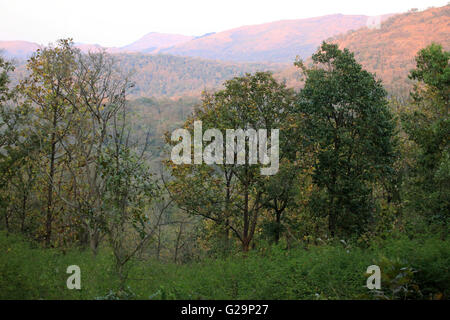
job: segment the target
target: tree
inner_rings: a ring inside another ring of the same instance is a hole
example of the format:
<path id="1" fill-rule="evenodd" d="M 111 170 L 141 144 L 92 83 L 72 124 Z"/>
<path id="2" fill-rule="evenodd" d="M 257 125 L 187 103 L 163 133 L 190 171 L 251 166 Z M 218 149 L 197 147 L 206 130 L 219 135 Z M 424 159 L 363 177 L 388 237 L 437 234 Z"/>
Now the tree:
<path id="1" fill-rule="evenodd" d="M 117 66 L 113 57 L 104 52 L 83 54 L 75 48 L 71 39 L 58 41 L 58 46 L 41 49 L 27 63 L 31 73 L 21 84 L 21 89 L 33 103 L 36 110 L 33 128 L 39 138 L 43 168 L 41 178 L 45 183 L 46 191 L 38 190 L 39 195 L 44 194 L 46 211 L 44 240 L 48 247 L 57 238 L 53 230 L 57 227 L 60 232 L 68 230 L 70 234 L 57 237 L 65 243 L 75 237 L 84 243 L 84 236 L 87 230 L 89 243 L 95 255 L 100 239 L 106 237 L 113 251 L 122 290 L 127 277 L 126 265 L 152 238 L 164 211 L 155 217 L 151 215 L 151 201 L 158 196 L 156 181 L 151 175 L 146 157 L 148 138 L 143 145 L 133 139 L 131 124 L 128 119 L 127 92 L 133 85 Z"/>
<path id="2" fill-rule="evenodd" d="M 53 239 L 65 242 L 78 240 L 83 246 L 88 242 L 95 255 L 101 239 L 103 238 L 107 215 L 102 197 L 105 191 L 105 180 L 101 176 L 101 168 L 98 162 L 106 147 L 112 141 L 114 124 L 122 113 L 126 113 L 126 92 L 132 85 L 129 80 L 117 67 L 115 59 L 105 52 L 100 52 L 84 54 L 77 50 L 70 39 L 58 41 L 57 47 L 48 47 L 38 51 L 30 60 L 28 64 L 31 74 L 21 83 L 21 89 L 37 108 L 33 129 L 39 137 L 42 170 L 40 178 L 46 188 L 47 194 L 45 198 L 46 216 L 44 237 L 47 246 L 52 238 L 52 230 L 56 221 L 60 236 Z M 72 235 L 70 240 L 64 233 Z"/>
<path id="3" fill-rule="evenodd" d="M 236 163 L 241 150 L 235 148 L 231 156 L 235 162 L 221 161 L 226 158 L 226 150 L 229 143 L 234 144 L 235 138 L 231 141 L 219 140 L 216 136 L 212 142 L 221 147 L 214 150 L 214 157 L 220 159 L 211 164 L 177 165 L 169 161 L 168 165 L 174 178 L 169 188 L 174 199 L 181 208 L 192 214 L 201 216 L 213 221 L 225 231 L 225 238 L 228 238 L 228 232 L 232 232 L 239 241 L 244 252 L 248 251 L 255 234 L 259 217 L 265 206 L 275 199 L 263 194 L 269 192 L 268 182 L 272 176 L 261 175 L 262 164 L 250 161 L 249 152 L 244 152 L 243 163 Z M 212 94 L 206 94 L 203 98 L 203 105 L 184 126 L 192 132 L 194 122 L 200 120 L 204 129 L 216 129 L 223 132 L 230 129 L 234 130 L 243 129 L 246 133 L 255 132 L 259 129 L 265 129 L 270 133 L 272 129 L 282 130 L 291 111 L 294 93 L 283 84 L 278 83 L 270 73 L 259 72 L 254 74 L 236 78 L 225 82 L 225 89 Z M 250 143 L 251 137 L 245 138 L 245 150 L 249 151 L 254 145 Z M 271 148 L 276 148 L 272 135 Z"/>
<path id="4" fill-rule="evenodd" d="M 14 66 L 0 57 L 0 158 L 0 185 L 1 191 L 0 201 L 5 221 L 6 230 L 10 231 L 10 219 L 16 216 L 20 213 L 20 231 L 24 233 L 27 207 L 30 196 L 29 193 L 35 179 L 35 173 L 34 156 L 37 148 L 35 135 L 31 134 L 28 126 L 31 121 L 31 115 L 32 111 L 29 104 L 21 98 L 19 93 L 16 88 L 10 89 L 9 73 L 14 71 Z"/>
<path id="5" fill-rule="evenodd" d="M 450 208 L 450 146 L 449 142 L 450 130 L 449 105 L 450 89 L 450 69 L 449 64 L 450 52 L 444 51 L 441 45 L 433 44 L 419 51 L 416 60 L 416 68 L 410 71 L 410 79 L 417 81 L 411 94 L 413 101 L 408 110 L 402 113 L 402 125 L 410 141 L 414 142 L 415 148 L 413 152 L 414 162 L 408 171 L 408 178 L 405 186 L 406 196 L 409 201 L 411 210 L 423 213 L 429 223 L 448 224 Z"/>
<path id="6" fill-rule="evenodd" d="M 105 214 L 103 228 L 106 233 L 115 258 L 116 268 L 120 281 L 120 289 L 123 290 L 128 274 L 126 267 L 128 262 L 151 240 L 159 226 L 164 210 L 161 210 L 155 221 L 151 221 L 149 212 L 151 202 L 158 197 L 159 189 L 151 174 L 144 157 L 145 153 L 145 146 L 139 154 L 132 144 L 130 129 L 126 120 L 127 113 L 125 108 L 119 113 L 114 115 L 113 124 L 111 128 L 111 140 L 102 148 L 101 153 L 97 161 L 100 176 L 104 182 L 104 188 L 101 197 L 103 210 Z"/>
<path id="7" fill-rule="evenodd" d="M 96 255 L 99 244 L 105 233 L 103 229 L 106 223 L 107 214 L 102 198 L 106 190 L 105 180 L 101 176 L 102 169 L 98 162 L 104 152 L 106 147 L 111 144 L 115 136 L 114 127 L 117 123 L 117 119 L 127 116 L 126 93 L 132 86 L 127 75 L 123 75 L 114 58 L 105 52 L 83 54 L 77 51 L 75 55 L 76 65 L 73 74 L 75 81 L 74 87 L 68 89 L 66 99 L 75 111 L 77 123 L 70 131 L 71 139 L 71 145 L 66 145 L 65 150 L 69 153 L 73 163 L 67 166 L 67 171 L 70 178 L 70 184 L 73 191 L 71 196 L 66 198 L 65 202 L 69 204 L 76 213 L 77 220 L 82 224 L 92 250 Z"/>
<path id="8" fill-rule="evenodd" d="M 301 60 L 295 64 L 301 68 L 306 78 L 304 89 L 299 93 L 297 105 L 299 112 L 304 114 L 305 118 L 303 124 L 306 136 L 304 142 L 306 148 L 314 147 L 316 153 L 313 180 L 320 190 L 311 198 L 311 205 L 316 212 L 321 212 L 328 216 L 329 236 L 348 235 L 364 231 L 374 209 L 371 197 L 372 185 L 376 180 L 388 174 L 395 157 L 393 136 L 394 132 L 394 123 L 386 101 L 386 92 L 379 81 L 356 62 L 353 55 L 347 49 L 339 50 L 337 45 L 324 43 L 312 58 L 315 67 L 308 69 Z"/>
<path id="9" fill-rule="evenodd" d="M 61 186 L 64 178 L 63 170 L 64 162 L 70 160 L 64 147 L 68 137 L 71 128 L 76 120 L 73 116 L 75 112 L 67 98 L 70 94 L 74 85 L 75 54 L 77 50 L 73 46 L 72 40 L 59 40 L 56 47 L 48 47 L 38 51 L 31 57 L 27 66 L 31 74 L 21 83 L 21 91 L 37 106 L 34 127 L 40 139 L 42 159 L 42 178 L 46 186 L 45 209 L 46 216 L 45 220 L 44 237 L 47 247 L 51 244 L 53 225 L 57 211 L 56 204 L 56 194 Z"/>

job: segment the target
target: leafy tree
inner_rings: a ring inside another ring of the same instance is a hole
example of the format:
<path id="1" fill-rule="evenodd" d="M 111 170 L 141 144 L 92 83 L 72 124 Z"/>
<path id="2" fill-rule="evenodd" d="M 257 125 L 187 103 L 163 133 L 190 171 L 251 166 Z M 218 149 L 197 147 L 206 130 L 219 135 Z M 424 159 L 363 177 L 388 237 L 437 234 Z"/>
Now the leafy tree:
<path id="1" fill-rule="evenodd" d="M 416 60 L 416 68 L 410 71 L 410 79 L 417 81 L 411 94 L 413 101 L 408 111 L 402 113 L 402 125 L 410 140 L 414 142 L 416 148 L 413 152 L 414 162 L 409 171 L 409 178 L 406 182 L 406 196 L 412 206 L 408 206 L 413 210 L 424 213 L 428 221 L 447 225 L 450 209 L 450 147 L 449 143 L 450 129 L 449 107 L 450 87 L 450 69 L 449 64 L 450 52 L 443 50 L 440 44 L 432 44 L 419 51 Z"/>
<path id="2" fill-rule="evenodd" d="M 306 136 L 304 142 L 306 147 L 314 147 L 316 151 L 316 163 L 314 167 L 313 180 L 320 190 L 311 198 L 311 205 L 315 211 L 328 217 L 329 232 L 330 236 L 351 234 L 363 231 L 370 220 L 374 209 L 372 197 L 372 183 L 389 173 L 394 157 L 394 123 L 386 102 L 386 93 L 381 84 L 373 75 L 366 71 L 356 62 L 352 53 L 345 49 L 341 52 L 336 45 L 324 42 L 317 53 L 311 57 L 315 66 L 308 69 L 301 60 L 295 64 L 301 68 L 306 78 L 304 89 L 300 92 L 297 103 L 299 112 L 304 114 L 305 118 L 303 124 Z"/>
<path id="3" fill-rule="evenodd" d="M 261 175 L 261 164 L 250 164 L 248 152 L 244 164 L 235 164 L 221 163 L 197 165 L 178 165 L 168 162 L 168 166 L 174 178 L 169 188 L 171 193 L 178 205 L 189 213 L 202 216 L 215 222 L 227 232 L 231 231 L 239 241 L 244 252 L 248 251 L 255 234 L 259 216 L 271 201 L 276 201 L 277 195 L 267 195 L 271 188 L 269 182 L 272 176 Z M 252 75 L 248 75 L 230 80 L 225 83 L 225 89 L 212 94 L 204 95 L 202 108 L 198 109 L 192 118 L 186 122 L 185 127 L 192 131 L 192 125 L 195 120 L 202 120 L 203 129 L 214 128 L 224 132 L 228 129 L 238 129 L 249 130 L 267 129 L 268 134 L 273 129 L 280 129 L 282 136 L 284 127 L 292 108 L 293 96 L 293 91 L 278 83 L 270 73 L 259 72 Z M 230 143 L 224 139 L 222 151 L 218 158 L 225 158 L 226 143 Z M 238 150 L 234 149 L 233 158 L 237 159 Z M 246 150 L 249 150 L 249 140 L 246 138 Z M 282 208 L 278 208 L 280 213 L 287 204 Z"/>
<path id="4" fill-rule="evenodd" d="M 132 86 L 127 76 L 122 74 L 114 58 L 105 52 L 82 54 L 78 51 L 75 55 L 76 67 L 73 73 L 75 81 L 74 85 L 68 92 L 66 97 L 74 111 L 76 124 L 70 129 L 71 143 L 66 145 L 65 150 L 70 154 L 73 164 L 67 166 L 66 169 L 70 178 L 70 187 L 73 192 L 66 196 L 65 202 L 75 211 L 74 215 L 81 225 L 81 233 L 85 233 L 91 248 L 96 255 L 100 241 L 105 237 L 104 226 L 108 223 L 103 198 L 106 188 L 106 181 L 101 175 L 102 170 L 98 162 L 115 135 L 114 130 L 118 118 L 123 118 L 127 116 L 128 112 L 126 105 L 126 94 Z"/>
<path id="5" fill-rule="evenodd" d="M 126 111 L 114 116 L 114 123 L 111 129 L 113 139 L 105 145 L 97 161 L 100 175 L 105 185 L 101 197 L 103 210 L 105 214 L 103 226 L 114 254 L 116 266 L 120 281 L 120 289 L 124 289 L 125 282 L 128 274 L 127 264 L 152 238 L 159 225 L 162 213 L 158 216 L 156 221 L 151 221 L 148 209 L 153 199 L 157 197 L 158 188 L 144 160 L 144 152 L 138 154 L 131 144 L 130 137 L 130 131 L 126 123 Z"/>
<path id="6" fill-rule="evenodd" d="M 35 136 L 31 134 L 28 126 L 31 121 L 31 111 L 29 103 L 20 98 L 19 92 L 15 89 L 10 89 L 10 84 L 9 73 L 14 71 L 14 66 L 9 62 L 0 57 L 0 166 L 0 187 L 1 191 L 0 201 L 5 221 L 6 230 L 10 231 L 10 219 L 15 215 L 20 214 L 20 230 L 24 232 L 27 207 L 30 196 L 30 190 L 35 179 L 33 157 L 37 148 Z"/>
<path id="7" fill-rule="evenodd" d="M 55 218 L 55 214 L 59 211 L 57 205 L 57 194 L 62 183 L 64 162 L 69 160 L 64 145 L 64 140 L 68 138 L 70 129 L 76 120 L 73 116 L 74 110 L 67 98 L 74 85 L 75 54 L 76 52 L 70 39 L 58 41 L 57 46 L 40 49 L 31 58 L 27 66 L 30 72 L 29 76 L 21 83 L 21 91 L 31 100 L 36 107 L 36 118 L 34 122 L 35 130 L 39 136 L 42 155 L 41 160 L 42 172 L 41 176 L 46 189 L 45 204 L 45 221 L 43 233 L 46 245 L 50 246 L 52 237 L 53 225 Z"/>

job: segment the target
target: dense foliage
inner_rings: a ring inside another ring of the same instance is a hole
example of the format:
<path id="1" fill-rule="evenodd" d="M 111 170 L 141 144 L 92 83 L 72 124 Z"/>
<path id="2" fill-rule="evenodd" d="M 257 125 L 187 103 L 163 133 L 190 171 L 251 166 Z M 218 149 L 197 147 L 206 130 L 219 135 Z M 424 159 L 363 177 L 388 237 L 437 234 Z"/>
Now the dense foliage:
<path id="1" fill-rule="evenodd" d="M 70 40 L 60 40 L 57 45 L 39 49 L 27 63 L 28 72 L 16 87 L 11 85 L 9 76 L 14 66 L 0 58 L 0 294 L 2 298 L 73 298 L 100 299 L 129 298 L 336 299 L 365 298 L 400 299 L 440 299 L 449 297 L 449 154 L 449 53 L 436 43 L 419 51 L 409 79 L 416 84 L 407 102 L 389 101 L 382 83 L 360 65 L 350 51 L 325 42 L 312 57 L 313 67 L 296 62 L 305 81 L 304 87 L 297 91 L 280 82 L 269 72 L 248 73 L 224 82 L 221 90 L 203 93 L 201 101 L 187 97 L 127 99 L 137 86 L 124 70 L 124 62 L 104 52 L 82 54 Z M 181 151 L 189 160 L 194 159 L 200 145 L 209 156 L 202 164 L 176 164 L 170 159 L 171 147 L 180 144 L 180 136 L 172 137 L 172 129 L 183 128 L 195 137 L 195 124 L 202 120 L 204 137 Z M 266 151 L 279 149 L 275 172 L 264 174 L 276 159 L 254 158 L 246 151 L 256 147 L 250 137 L 260 129 L 267 129 Z M 370 292 L 364 286 L 366 268 L 373 263 L 382 268 L 383 289 Z M 81 266 L 83 281 L 81 292 L 65 289 L 66 267 L 74 264 Z M 243 153 L 237 148 L 227 153 L 228 141 L 218 139 L 228 129 L 243 129 Z M 274 139 L 275 130 L 279 128 L 279 144 Z M 155 78 L 165 76 L 156 70 Z"/>

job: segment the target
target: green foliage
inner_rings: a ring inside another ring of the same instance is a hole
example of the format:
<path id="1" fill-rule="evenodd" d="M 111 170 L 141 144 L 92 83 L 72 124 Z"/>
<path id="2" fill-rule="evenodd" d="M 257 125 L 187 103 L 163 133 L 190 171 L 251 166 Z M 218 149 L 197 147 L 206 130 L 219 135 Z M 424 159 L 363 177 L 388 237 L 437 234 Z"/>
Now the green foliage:
<path id="1" fill-rule="evenodd" d="M 44 249 L 38 244 L 25 241 L 22 237 L 13 235 L 6 236 L 4 232 L 0 232 L 0 299 L 91 299 L 107 292 L 111 288 L 115 288 L 117 282 L 113 269 L 113 261 L 110 254 L 106 253 L 95 258 L 90 251 L 80 251 L 76 249 L 64 252 L 53 249 Z M 66 286 L 67 275 L 66 270 L 69 265 L 77 265 L 81 267 L 82 290 L 68 290 Z"/>
<path id="2" fill-rule="evenodd" d="M 131 93 L 134 97 L 168 97 L 199 96 L 204 89 L 215 89 L 220 88 L 223 82 L 234 77 L 243 75 L 248 72 L 253 72 L 273 69 L 277 68 L 268 64 L 246 63 L 232 63 L 160 54 L 156 55 L 134 54 L 121 54 L 117 56 L 117 60 L 121 68 L 129 73 L 133 73 L 133 80 L 137 84 Z"/>
<path id="3" fill-rule="evenodd" d="M 448 93 L 450 81 L 450 69 L 449 64 L 450 52 L 443 51 L 442 45 L 434 43 L 425 48 L 420 50 L 416 58 L 416 68 L 412 70 L 409 76 L 410 79 L 419 81 L 442 92 L 441 94 Z"/>
<path id="4" fill-rule="evenodd" d="M 220 228 L 224 228 L 226 232 L 232 232 L 241 243 L 243 251 L 248 251 L 254 236 L 260 212 L 264 206 L 275 211 L 279 216 L 292 200 L 295 194 L 294 189 L 296 174 L 298 166 L 292 164 L 295 160 L 295 139 L 289 140 L 293 135 L 289 130 L 292 123 L 294 92 L 275 80 L 270 72 L 259 72 L 236 78 L 225 82 L 225 89 L 212 94 L 204 94 L 203 104 L 184 124 L 192 133 L 195 120 L 202 120 L 203 130 L 212 128 L 218 129 L 223 135 L 227 129 L 253 130 L 255 136 L 258 129 L 266 129 L 269 135 L 272 129 L 281 130 L 281 150 L 280 155 L 283 174 L 275 178 L 261 174 L 262 163 L 250 163 L 248 154 L 250 146 L 249 139 L 244 137 L 245 152 L 243 164 L 237 164 L 238 150 L 234 150 L 232 164 L 222 161 L 231 142 L 224 139 L 218 143 L 221 151 L 215 150 L 220 159 L 219 163 L 198 165 L 175 165 L 170 161 L 166 162 L 174 179 L 171 183 L 171 194 L 179 206 L 191 214 L 202 216 L 213 221 Z M 284 184 L 282 191 L 278 192 L 280 181 Z M 199 199 L 198 194 L 204 196 Z M 174 143 L 167 138 L 169 143 Z"/>
<path id="5" fill-rule="evenodd" d="M 198 101 L 194 98 L 141 98 L 128 102 L 125 95 L 132 89 L 139 96 L 142 83 L 134 87 L 118 68 L 117 61 L 105 53 L 81 54 L 69 39 L 38 51 L 29 61 L 29 75 L 17 88 L 10 88 L 9 73 L 14 67 L 0 59 L 0 268 L 0 299 L 348 299 L 359 298 L 404 299 L 447 299 L 450 293 L 450 256 L 448 230 L 450 165 L 448 104 L 450 75 L 448 61 L 450 54 L 435 43 L 419 52 L 409 80 L 417 81 L 410 106 L 391 103 L 404 110 L 400 135 L 402 157 L 397 159 L 394 117 L 388 107 L 385 90 L 372 74 L 362 69 L 349 51 L 324 43 L 312 58 L 315 65 L 309 69 L 301 62 L 296 62 L 306 77 L 305 87 L 297 93 L 276 80 L 270 72 L 257 72 L 225 81 L 223 90 L 204 94 L 199 108 L 185 120 Z M 166 148 L 162 134 L 182 126 L 192 133 L 194 120 L 201 120 L 205 129 L 280 129 L 280 160 L 278 174 L 271 176 L 262 175 L 260 163 L 222 163 L 188 166 L 165 162 L 167 171 L 162 170 L 166 195 L 150 171 L 158 170 Z M 138 79 L 163 94 L 194 92 L 203 81 L 190 82 L 192 77 L 206 78 L 216 83 L 250 68 L 195 60 L 194 67 L 183 58 L 154 56 L 156 64 L 137 54 L 136 60 L 119 60 L 119 66 L 140 69 L 152 64 L 156 77 Z M 382 267 L 382 290 L 369 292 L 365 287 L 365 269 L 373 263 Z M 65 269 L 74 263 L 82 269 L 82 291 L 67 290 Z M 157 68 L 159 64 L 184 71 L 187 77 L 174 80 L 178 75 Z"/>
<path id="6" fill-rule="evenodd" d="M 412 95 L 413 99 L 410 109 L 402 113 L 402 125 L 410 141 L 414 142 L 412 153 L 413 159 L 412 165 L 406 168 L 408 177 L 405 181 L 405 197 L 408 202 L 407 208 L 412 212 L 418 212 L 426 217 L 427 223 L 447 225 L 448 223 L 450 208 L 450 181 L 449 177 L 450 157 L 450 124 L 449 109 L 450 87 L 450 69 L 449 65 L 450 53 L 443 50 L 441 45 L 433 44 L 419 52 L 416 58 L 416 68 L 411 71 L 410 78 L 417 81 Z"/>
<path id="7" fill-rule="evenodd" d="M 314 183 L 322 190 L 313 197 L 311 204 L 319 205 L 314 209 L 329 218 L 329 229 L 331 236 L 339 233 L 348 235 L 362 232 L 370 221 L 374 206 L 372 196 L 373 183 L 381 178 L 389 175 L 395 157 L 394 148 L 394 123 L 386 102 L 386 93 L 380 82 L 373 75 L 366 71 L 356 62 L 352 53 L 345 49 L 341 52 L 336 45 L 324 43 L 312 58 L 315 64 L 323 67 L 307 69 L 301 61 L 297 63 L 306 77 L 305 88 L 299 93 L 298 110 L 306 116 L 302 123 L 304 127 L 304 145 L 315 150 L 314 154 L 316 161 L 313 175 Z"/>
<path id="8" fill-rule="evenodd" d="M 443 241 L 435 237 L 414 239 L 402 238 L 383 241 L 364 249 L 340 243 L 309 247 L 307 251 L 303 249 L 282 250 L 281 246 L 270 246 L 248 253 L 245 259 L 240 256 L 212 259 L 180 265 L 150 261 L 133 263 L 125 289 L 120 289 L 114 274 L 114 263 L 110 253 L 103 250 L 94 258 L 90 252 L 71 250 L 64 254 L 57 250 L 32 247 L 19 237 L 12 236 L 8 237 L 2 232 L 0 236 L 0 298 L 5 299 L 335 299 L 378 298 L 365 287 L 366 281 L 365 271 L 369 265 L 379 264 L 382 271 L 382 287 L 385 298 L 393 299 L 416 298 L 431 299 L 448 298 L 450 293 L 450 263 L 449 240 Z M 80 265 L 82 290 L 68 290 L 66 286 L 66 267 L 73 264 Z M 423 295 L 418 294 L 417 287 Z"/>
<path id="9" fill-rule="evenodd" d="M 389 300 L 400 299 L 404 300 L 411 299 L 420 299 L 422 295 L 419 287 L 415 281 L 414 276 L 417 271 L 410 267 L 404 265 L 401 261 L 397 260 L 392 261 L 386 258 L 382 258 L 380 265 L 381 271 L 383 275 L 383 290 L 374 290 L 370 292 L 377 299 Z"/>
<path id="10" fill-rule="evenodd" d="M 420 236 L 412 240 L 406 237 L 402 237 L 398 239 L 391 238 L 381 241 L 374 245 L 375 251 L 384 252 L 373 262 L 381 266 L 382 277 L 382 288 L 386 297 L 399 298 L 448 299 L 450 288 L 450 278 L 449 267 L 450 260 L 447 240 L 443 241 L 436 236 Z M 387 282 L 383 286 L 383 278 Z M 382 274 L 387 274 L 385 279 Z"/>

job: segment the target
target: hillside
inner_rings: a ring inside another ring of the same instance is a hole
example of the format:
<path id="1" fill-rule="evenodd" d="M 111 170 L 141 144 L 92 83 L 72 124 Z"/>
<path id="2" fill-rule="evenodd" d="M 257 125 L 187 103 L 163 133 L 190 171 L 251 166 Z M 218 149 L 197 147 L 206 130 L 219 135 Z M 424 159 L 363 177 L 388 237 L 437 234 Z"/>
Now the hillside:
<path id="1" fill-rule="evenodd" d="M 292 62 L 298 54 L 302 59 L 310 56 L 317 48 L 321 41 L 332 36 L 365 26 L 369 17 L 361 15 L 348 15 L 336 14 L 321 17 L 295 20 L 285 20 L 257 25 L 245 26 L 205 36 L 166 49 L 158 50 L 161 52 L 184 56 L 191 56 L 229 61 L 247 61 L 256 62 L 261 61 L 284 62 Z"/>
<path id="2" fill-rule="evenodd" d="M 150 52 L 154 51 L 159 48 L 169 47 L 180 43 L 187 42 L 195 37 L 175 34 L 167 34 L 152 32 L 147 34 L 138 40 L 128 45 L 121 48 L 121 50 L 125 51 L 136 52 Z"/>
<path id="3" fill-rule="evenodd" d="M 131 44 L 118 48 L 104 48 L 109 52 L 113 53 L 126 52 L 153 53 L 163 53 L 181 56 L 196 57 L 217 60 L 247 62 L 292 62 L 298 54 L 302 58 L 309 57 L 324 39 L 352 30 L 360 28 L 367 25 L 369 17 L 362 15 L 349 15 L 335 14 L 325 16 L 305 19 L 285 20 L 256 25 L 244 26 L 221 32 L 213 32 L 195 37 L 183 35 L 151 32 Z M 5 48 L 7 57 L 26 58 L 39 46 L 35 43 L 22 41 L 11 41 L 9 42 L 0 42 L 0 48 Z M 84 51 L 97 50 L 102 47 L 96 44 L 84 44 L 78 43 L 77 46 Z M 389 14 L 382 17 L 384 20 Z"/>
<path id="4" fill-rule="evenodd" d="M 365 28 L 336 37 L 331 41 L 339 44 L 340 48 L 347 48 L 354 53 L 357 60 L 366 68 L 380 77 L 388 89 L 393 92 L 402 92 L 409 88 L 407 77 L 409 70 L 414 67 L 414 58 L 419 50 L 434 42 L 441 43 L 446 50 L 450 50 L 450 5 L 438 8 L 433 8 L 419 12 L 411 12 L 394 16 L 383 22 L 380 29 L 371 29 Z"/>
<path id="5" fill-rule="evenodd" d="M 6 57 L 11 59 L 12 58 L 20 60 L 26 60 L 39 48 L 43 46 L 33 42 L 23 41 L 0 41 L 0 52 Z M 123 51 L 119 48 L 112 47 L 110 48 L 105 48 L 98 44 L 93 44 L 75 43 L 75 47 L 86 53 L 90 51 L 95 52 L 100 51 L 104 49 L 110 53 L 117 53 Z"/>
<path id="6" fill-rule="evenodd" d="M 5 57 L 10 58 L 24 59 L 28 58 L 31 54 L 39 48 L 38 44 L 32 42 L 22 41 L 0 41 L 0 51 Z"/>
<path id="7" fill-rule="evenodd" d="M 175 98 L 184 96 L 199 97 L 202 91 L 221 87 L 224 81 L 234 77 L 258 71 L 270 70 L 275 72 L 286 68 L 286 64 L 250 63 L 242 63 L 224 62 L 204 59 L 185 57 L 180 57 L 164 54 L 119 53 L 113 54 L 118 61 L 119 65 L 125 74 L 131 74 L 135 86 L 130 93 L 130 98 L 134 99 L 141 97 L 168 97 Z M 17 84 L 19 79 L 24 77 L 27 73 L 25 60 L 17 60 L 16 63 L 17 68 L 12 75 L 12 83 Z"/>
<path id="8" fill-rule="evenodd" d="M 178 97 L 187 95 L 190 96 L 198 96 L 205 89 L 211 89 L 220 87 L 224 81 L 249 72 L 268 70 L 279 70 L 281 65 L 271 64 L 243 63 L 233 63 L 186 57 L 180 57 L 162 54 L 152 55 L 135 53 L 133 54 L 119 54 L 117 56 L 123 69 L 134 74 L 132 79 L 137 84 L 132 94 L 135 97 L 146 96 L 161 96 Z"/>
<path id="9" fill-rule="evenodd" d="M 433 8 L 419 12 L 410 12 L 389 17 L 384 15 L 380 29 L 370 29 L 365 26 L 368 17 L 336 15 L 301 20 L 281 21 L 255 26 L 247 26 L 223 32 L 207 34 L 165 49 L 152 50 L 152 46 L 165 46 L 174 41 L 183 41 L 192 37 L 151 33 L 132 44 L 123 48 L 107 48 L 108 51 L 118 55 L 127 71 L 134 69 L 136 86 L 133 96 L 198 96 L 203 89 L 217 88 L 226 80 L 237 75 L 258 70 L 273 70 L 278 79 L 285 79 L 289 86 L 300 87 L 299 72 L 292 64 L 296 56 L 308 59 L 322 41 L 327 39 L 353 51 L 357 59 L 366 69 L 377 74 L 390 93 L 406 95 L 411 85 L 407 77 L 409 70 L 414 67 L 414 57 L 418 50 L 433 42 L 441 43 L 447 51 L 450 47 L 450 5 L 438 8 Z M 38 48 L 38 44 L 22 41 L 1 41 L 0 45 L 7 57 L 25 58 Z M 261 60 L 285 61 L 292 65 L 288 67 L 282 64 L 222 62 L 190 57 L 197 55 L 207 58 L 256 61 Z M 102 48 L 98 45 L 76 44 L 83 51 L 94 50 Z M 137 50 L 159 52 L 161 54 L 151 55 L 140 53 L 123 53 L 124 48 L 128 51 Z M 341 30 L 355 29 L 362 26 L 362 28 L 331 37 L 328 36 Z M 169 55 L 167 53 L 185 55 L 185 57 Z"/>

